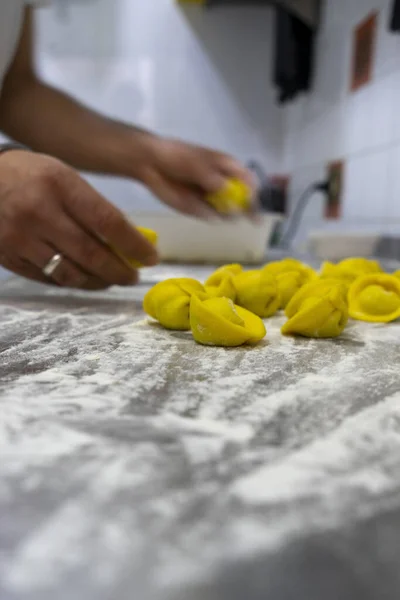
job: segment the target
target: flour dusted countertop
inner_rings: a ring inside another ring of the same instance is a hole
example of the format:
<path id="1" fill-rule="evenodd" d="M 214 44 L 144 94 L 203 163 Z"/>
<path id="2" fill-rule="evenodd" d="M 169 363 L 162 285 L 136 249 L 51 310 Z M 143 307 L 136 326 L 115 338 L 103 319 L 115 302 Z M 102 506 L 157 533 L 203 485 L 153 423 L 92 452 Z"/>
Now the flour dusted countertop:
<path id="1" fill-rule="evenodd" d="M 115 289 L 95 295 L 53 289 L 14 279 L 0 287 L 0 600 L 315 600 L 400 599 L 400 325 L 383 326 L 352 324 L 342 338 L 332 341 L 291 339 L 280 336 L 281 316 L 267 322 L 268 341 L 255 348 L 223 349 L 196 346 L 187 333 L 170 333 L 147 323 L 141 310 L 142 295 L 156 279 L 179 275 L 203 276 L 207 270 L 163 267 L 144 273 L 147 285 L 132 289 Z"/>

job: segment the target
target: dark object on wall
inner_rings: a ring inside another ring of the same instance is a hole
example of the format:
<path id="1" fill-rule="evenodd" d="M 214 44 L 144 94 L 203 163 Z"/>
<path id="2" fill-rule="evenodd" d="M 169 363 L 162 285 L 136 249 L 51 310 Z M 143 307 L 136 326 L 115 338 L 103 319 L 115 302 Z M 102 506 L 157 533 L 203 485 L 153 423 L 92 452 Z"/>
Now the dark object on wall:
<path id="1" fill-rule="evenodd" d="M 339 219 L 341 216 L 344 175 L 344 161 L 336 161 L 329 164 L 327 170 L 327 178 L 329 182 L 329 189 L 325 206 L 325 219 Z"/>
<path id="2" fill-rule="evenodd" d="M 356 91 L 363 86 L 370 82 L 372 78 L 376 44 L 378 14 L 374 12 L 354 29 L 353 50 L 353 58 L 351 80 L 351 90 Z"/>
<path id="3" fill-rule="evenodd" d="M 394 32 L 400 32 L 400 0 L 394 0 L 390 24 L 390 30 Z"/>
<path id="4" fill-rule="evenodd" d="M 262 166 L 256 161 L 253 160 L 248 163 L 248 168 L 255 174 L 258 181 L 258 199 L 262 212 L 266 212 L 284 215 L 286 215 L 288 190 L 290 179 L 286 176 L 267 176 Z"/>
<path id="5" fill-rule="evenodd" d="M 285 9 L 289 12 L 295 15 L 304 22 L 312 27 L 316 27 L 319 19 L 320 0 L 205 0 L 208 7 L 231 6 L 247 6 L 251 5 L 264 6 L 279 6 Z"/>
<path id="6" fill-rule="evenodd" d="M 314 67 L 314 57 L 316 32 L 313 28 L 283 8 L 277 6 L 276 11 L 275 42 L 274 75 L 274 82 L 279 91 L 279 102 L 283 104 L 295 98 L 299 93 L 308 91 L 311 87 Z"/>

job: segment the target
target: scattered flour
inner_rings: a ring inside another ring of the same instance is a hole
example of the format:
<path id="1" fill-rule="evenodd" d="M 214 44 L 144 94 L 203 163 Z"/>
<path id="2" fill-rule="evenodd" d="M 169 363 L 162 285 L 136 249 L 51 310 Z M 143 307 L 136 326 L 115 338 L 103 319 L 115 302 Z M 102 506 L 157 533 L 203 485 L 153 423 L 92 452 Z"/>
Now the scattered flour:
<path id="1" fill-rule="evenodd" d="M 228 558 L 268 546 L 274 547 L 302 531 L 332 526 L 379 510 L 400 487 L 400 325 L 382 326 L 353 323 L 342 338 L 332 341 L 294 339 L 280 336 L 281 316 L 267 321 L 267 341 L 254 348 L 223 349 L 197 346 L 187 333 L 170 333 L 147 321 L 139 310 L 142 290 L 115 290 L 89 297 L 79 292 L 66 299 L 59 290 L 46 290 L 46 307 L 29 298 L 0 314 L 0 414 L 0 513 L 10 514 L 9 524 L 19 534 L 19 515 L 30 509 L 35 523 L 13 554 L 0 554 L 0 577 L 12 592 L 40 591 L 41 586 L 69 580 L 78 567 L 104 586 L 127 572 L 141 573 L 140 557 L 145 556 L 159 566 L 158 583 L 182 581 L 185 573 L 207 573 L 222 555 Z M 47 506 L 31 499 L 59 497 L 59 504 Z"/>

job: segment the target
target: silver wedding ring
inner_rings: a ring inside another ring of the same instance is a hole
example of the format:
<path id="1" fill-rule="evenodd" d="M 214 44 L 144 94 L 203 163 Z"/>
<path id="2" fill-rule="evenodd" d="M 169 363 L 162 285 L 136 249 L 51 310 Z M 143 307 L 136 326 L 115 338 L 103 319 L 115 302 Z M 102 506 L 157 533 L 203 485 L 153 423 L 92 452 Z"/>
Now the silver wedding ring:
<path id="1" fill-rule="evenodd" d="M 56 270 L 63 260 L 63 256 L 57 252 L 50 260 L 43 269 L 42 271 L 45 276 L 50 277 L 54 274 L 55 270 Z"/>

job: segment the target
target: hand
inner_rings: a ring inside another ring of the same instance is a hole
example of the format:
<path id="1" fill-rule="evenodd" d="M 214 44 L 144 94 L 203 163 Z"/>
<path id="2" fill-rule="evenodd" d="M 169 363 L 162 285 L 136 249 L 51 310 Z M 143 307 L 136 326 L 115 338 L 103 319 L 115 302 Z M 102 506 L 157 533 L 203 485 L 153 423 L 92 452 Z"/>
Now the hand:
<path id="1" fill-rule="evenodd" d="M 238 162 L 234 158 L 218 152 L 177 141 L 154 138 L 152 156 L 143 173 L 142 181 L 155 195 L 168 205 L 182 213 L 206 219 L 220 216 L 206 201 L 207 194 L 220 191 L 225 185 L 229 178 L 238 178 L 245 182 L 254 196 L 255 188 L 252 174 Z M 253 207 L 248 216 L 254 215 L 256 207 L 253 201 Z"/>
<path id="2" fill-rule="evenodd" d="M 112 285 L 131 285 L 137 282 L 137 273 L 110 250 L 109 244 L 118 250 L 123 256 L 135 258 L 145 265 L 153 265 L 158 261 L 155 248 L 129 224 L 121 213 L 101 196 L 72 169 L 49 156 L 14 150 L 0 155 L 0 264 L 15 273 L 41 282 L 54 283 L 58 285 L 91 290 L 102 289 Z M 64 257 L 51 279 L 46 278 L 41 271 L 56 253 L 60 253 Z"/>

